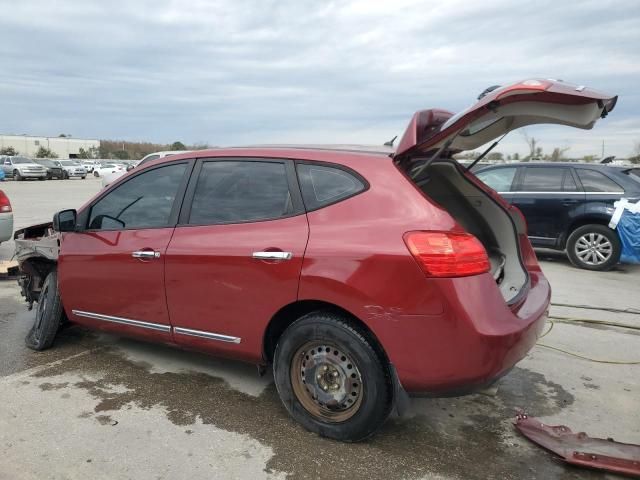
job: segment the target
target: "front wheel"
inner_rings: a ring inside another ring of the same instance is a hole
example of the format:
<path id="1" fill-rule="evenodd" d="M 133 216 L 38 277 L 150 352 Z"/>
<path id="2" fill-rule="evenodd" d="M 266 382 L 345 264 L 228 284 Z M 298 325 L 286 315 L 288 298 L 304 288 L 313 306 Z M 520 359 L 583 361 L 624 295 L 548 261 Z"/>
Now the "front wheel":
<path id="1" fill-rule="evenodd" d="M 96 171 L 93 172 L 95 178 L 99 177 L 99 173 Z"/>
<path id="2" fill-rule="evenodd" d="M 62 175 L 62 179 L 69 179 L 69 175 L 65 170 Z"/>
<path id="3" fill-rule="evenodd" d="M 616 232 L 606 226 L 597 224 L 588 224 L 580 227 L 574 230 L 570 235 L 567 241 L 567 253 L 570 260 L 574 266 L 588 270 L 603 271 L 611 269 L 614 265 L 618 263 L 621 255 L 621 244 L 618 236 Z"/>
<path id="4" fill-rule="evenodd" d="M 54 269 L 47 276 L 42 286 L 40 294 L 38 299 L 34 324 L 25 338 L 25 342 L 28 347 L 34 350 L 40 351 L 48 348 L 52 345 L 57 332 L 62 322 L 64 313 L 57 283 L 57 273 Z"/>
<path id="5" fill-rule="evenodd" d="M 389 415 L 392 404 L 392 390 L 387 366 L 381 355 L 359 330 L 355 328 L 343 317 L 327 312 L 315 312 L 302 317 L 287 328 L 279 340 L 275 351 L 273 368 L 276 387 L 283 403 L 291 416 L 309 430 L 323 436 L 342 441 L 361 441 L 374 434 L 381 426 Z"/>
<path id="6" fill-rule="evenodd" d="M 84 180 L 85 178 L 86 180 L 86 175 L 84 176 L 83 176 L 80 178 Z"/>
<path id="7" fill-rule="evenodd" d="M 15 169 L 13 173 L 13 176 L 16 181 L 21 181 L 25 178 L 20 174 L 19 170 Z"/>

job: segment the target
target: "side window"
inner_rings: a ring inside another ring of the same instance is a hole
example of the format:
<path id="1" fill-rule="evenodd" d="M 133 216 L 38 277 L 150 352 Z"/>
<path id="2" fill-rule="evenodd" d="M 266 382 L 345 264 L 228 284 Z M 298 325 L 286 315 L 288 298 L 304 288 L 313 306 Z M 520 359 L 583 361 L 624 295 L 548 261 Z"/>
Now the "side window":
<path id="1" fill-rule="evenodd" d="M 478 173 L 477 176 L 480 180 L 497 192 L 509 192 L 516 172 L 516 167 L 509 167 L 507 168 L 500 168 Z"/>
<path id="2" fill-rule="evenodd" d="M 193 224 L 216 224 L 239 223 L 280 218 L 294 213 L 284 162 L 234 161 L 208 161 L 203 163 L 196 186 L 188 223 Z"/>
<path id="3" fill-rule="evenodd" d="M 569 169 L 565 169 L 563 184 L 563 191 L 568 192 L 575 192 L 579 190 L 575 181 Z"/>
<path id="4" fill-rule="evenodd" d="M 562 168 L 528 167 L 525 169 L 522 181 L 522 190 L 528 192 L 561 192 L 562 190 L 564 173 L 566 169 Z"/>
<path id="5" fill-rule="evenodd" d="M 594 170 L 577 168 L 576 171 L 581 182 L 586 192 L 623 192 L 624 190 L 621 186 L 600 172 Z"/>
<path id="6" fill-rule="evenodd" d="M 157 168 L 139 175 L 118 186 L 107 194 L 91 207 L 90 217 L 88 228 L 102 230 L 146 228 L 157 228 L 167 226 L 175 198 L 187 167 L 185 163 Z"/>
<path id="7" fill-rule="evenodd" d="M 297 164 L 297 171 L 303 198 L 307 210 L 314 210 L 354 195 L 362 191 L 366 188 L 365 184 L 359 178 L 345 170 L 338 168 L 321 165 L 305 164 Z"/>

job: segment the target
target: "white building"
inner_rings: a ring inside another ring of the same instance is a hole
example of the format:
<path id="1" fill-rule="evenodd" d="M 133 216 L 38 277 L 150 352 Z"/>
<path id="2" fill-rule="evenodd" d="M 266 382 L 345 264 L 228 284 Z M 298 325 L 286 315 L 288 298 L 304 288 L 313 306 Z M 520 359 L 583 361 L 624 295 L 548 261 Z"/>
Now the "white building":
<path id="1" fill-rule="evenodd" d="M 80 148 L 87 150 L 91 148 L 100 148 L 100 140 L 66 137 L 42 137 L 23 135 L 4 135 L 0 134 L 0 150 L 8 147 L 12 147 L 21 155 L 34 158 L 38 150 L 42 147 L 49 149 L 57 155 L 60 159 L 75 158 L 78 156 Z"/>

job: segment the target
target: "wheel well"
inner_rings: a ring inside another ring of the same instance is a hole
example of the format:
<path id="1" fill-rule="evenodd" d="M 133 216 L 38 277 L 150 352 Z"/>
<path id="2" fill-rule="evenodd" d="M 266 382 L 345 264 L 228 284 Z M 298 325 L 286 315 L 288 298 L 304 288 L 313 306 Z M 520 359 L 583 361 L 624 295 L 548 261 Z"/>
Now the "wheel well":
<path id="1" fill-rule="evenodd" d="M 263 347 L 264 357 L 267 362 L 272 363 L 274 352 L 279 339 L 288 326 L 301 317 L 312 312 L 319 311 L 328 311 L 339 314 L 354 327 L 358 329 L 381 357 L 388 364 L 388 358 L 380 343 L 374 334 L 367 325 L 354 315 L 340 306 L 327 302 L 315 300 L 302 300 L 290 304 L 279 310 L 272 318 L 265 332 Z"/>
<path id="2" fill-rule="evenodd" d="M 569 227 L 561 239 L 561 247 L 565 249 L 568 238 L 574 230 L 585 225 L 594 224 L 608 226 L 609 220 L 602 217 L 592 216 L 588 217 L 582 217 L 574 221 Z"/>
<path id="3" fill-rule="evenodd" d="M 49 273 L 57 267 L 57 263 L 47 259 L 35 257 L 24 261 L 20 266 L 20 268 L 24 275 L 20 282 L 23 292 L 23 294 L 28 301 L 37 301 L 43 283 Z"/>

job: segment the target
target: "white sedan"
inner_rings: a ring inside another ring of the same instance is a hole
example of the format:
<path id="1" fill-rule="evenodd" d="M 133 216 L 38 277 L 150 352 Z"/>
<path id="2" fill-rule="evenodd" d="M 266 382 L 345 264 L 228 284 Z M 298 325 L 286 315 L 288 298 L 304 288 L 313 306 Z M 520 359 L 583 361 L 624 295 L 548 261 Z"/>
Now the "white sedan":
<path id="1" fill-rule="evenodd" d="M 94 177 L 103 177 L 106 175 L 122 172 L 126 172 L 126 168 L 124 165 L 116 163 L 104 163 L 95 166 L 93 171 Z"/>
<path id="2" fill-rule="evenodd" d="M 11 204 L 8 198 L 4 192 L 0 189 L 0 243 L 11 239 L 13 232 L 13 216 Z"/>

